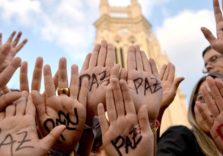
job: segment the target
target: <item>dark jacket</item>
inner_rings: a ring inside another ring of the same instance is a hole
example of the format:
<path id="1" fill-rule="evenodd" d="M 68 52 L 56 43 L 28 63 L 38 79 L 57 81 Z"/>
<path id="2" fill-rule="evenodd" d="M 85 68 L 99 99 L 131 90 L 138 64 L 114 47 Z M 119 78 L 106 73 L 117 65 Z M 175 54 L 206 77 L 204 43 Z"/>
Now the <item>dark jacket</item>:
<path id="1" fill-rule="evenodd" d="M 184 126 L 175 126 L 171 127 L 164 132 L 161 137 L 158 141 L 157 148 L 157 156 L 205 156 L 202 151 L 198 144 L 196 139 L 192 131 L 186 127 Z"/>

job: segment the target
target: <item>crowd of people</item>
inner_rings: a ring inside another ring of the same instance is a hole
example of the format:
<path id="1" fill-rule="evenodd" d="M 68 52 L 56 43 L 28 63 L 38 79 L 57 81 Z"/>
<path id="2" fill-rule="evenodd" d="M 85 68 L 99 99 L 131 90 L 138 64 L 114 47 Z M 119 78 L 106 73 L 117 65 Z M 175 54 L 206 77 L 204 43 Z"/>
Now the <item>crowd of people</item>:
<path id="1" fill-rule="evenodd" d="M 213 35 L 211 31 L 204 27 L 200 28 L 210 45 L 202 53 L 204 64 L 204 76 L 199 79 L 192 92 L 189 104 L 188 117 L 190 128 L 181 125 L 169 127 L 160 137 L 159 129 L 164 111 L 174 99 L 179 85 L 184 78 L 175 76 L 175 66 L 171 63 L 166 64 L 158 71 L 155 60 L 147 57 L 138 45 L 131 45 L 128 50 L 126 69 L 115 63 L 115 50 L 113 45 L 104 40 L 94 46 L 92 52 L 87 55 L 80 72 L 77 65 L 72 64 L 70 78 L 68 76 L 67 63 L 64 57 L 59 60 L 58 68 L 56 74 L 52 73 L 50 65 L 43 63 L 43 58 L 39 56 L 36 60 L 31 84 L 28 79 L 28 63 L 15 55 L 27 44 L 27 39 L 20 42 L 22 33 L 12 32 L 5 43 L 2 43 L 2 33 L 0 36 L 0 156 L 7 156 L 88 156 L 92 155 L 101 156 L 216 156 L 223 156 L 223 17 L 218 0 L 213 0 L 217 36 Z M 20 70 L 20 88 L 16 89 L 8 88 L 7 84 L 12 77 L 16 70 Z M 40 92 L 42 78 L 44 82 L 44 91 Z"/>

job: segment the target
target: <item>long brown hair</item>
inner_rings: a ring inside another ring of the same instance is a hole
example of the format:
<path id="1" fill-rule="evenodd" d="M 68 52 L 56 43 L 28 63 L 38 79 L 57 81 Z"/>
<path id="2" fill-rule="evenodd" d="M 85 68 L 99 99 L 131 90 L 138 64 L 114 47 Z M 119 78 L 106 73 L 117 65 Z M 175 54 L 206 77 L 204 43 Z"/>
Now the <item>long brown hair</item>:
<path id="1" fill-rule="evenodd" d="M 211 73 L 207 75 L 199 79 L 199 80 L 195 86 L 192 92 L 190 99 L 189 105 L 188 118 L 189 122 L 192 126 L 192 130 L 200 147 L 205 155 L 208 156 L 217 156 L 219 152 L 218 151 L 217 146 L 216 148 L 215 144 L 210 136 L 202 130 L 201 129 L 198 125 L 195 118 L 194 108 L 195 104 L 195 97 L 199 89 L 201 84 L 205 81 L 207 76 L 210 76 L 214 78 L 219 78 L 223 79 L 223 74 L 217 73 Z"/>

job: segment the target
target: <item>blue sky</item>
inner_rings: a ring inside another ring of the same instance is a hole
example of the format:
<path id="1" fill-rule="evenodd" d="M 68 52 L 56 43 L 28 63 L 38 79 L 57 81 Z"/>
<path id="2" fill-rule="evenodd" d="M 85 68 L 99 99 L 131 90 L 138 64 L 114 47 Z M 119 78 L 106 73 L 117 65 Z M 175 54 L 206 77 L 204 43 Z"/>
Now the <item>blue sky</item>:
<path id="1" fill-rule="evenodd" d="M 44 56 L 44 64 L 50 64 L 55 72 L 58 65 L 59 58 L 63 56 L 67 58 L 69 68 L 73 63 L 78 64 L 80 68 L 86 54 L 91 51 L 94 42 L 95 32 L 93 23 L 99 16 L 99 0 L 0 0 L 0 30 L 3 34 L 3 40 L 5 41 L 11 32 L 14 30 L 23 32 L 23 38 L 28 38 L 28 43 L 18 54 L 23 60 L 28 61 L 29 67 L 30 78 L 36 56 Z M 138 0 L 142 7 L 144 15 L 153 26 L 153 30 L 159 40 L 163 52 L 167 54 L 169 58 L 176 66 L 178 76 L 184 76 L 186 80 L 181 84 L 181 88 L 188 99 L 192 88 L 194 84 L 202 74 L 201 70 L 203 65 L 201 56 L 201 52 L 208 44 L 202 35 L 199 27 L 206 26 L 214 31 L 215 26 L 212 9 L 212 0 Z M 109 4 L 116 6 L 124 6 L 129 4 L 131 0 L 109 0 Z M 10 82 L 10 87 L 19 88 L 18 80 L 19 78 L 18 73 Z"/>

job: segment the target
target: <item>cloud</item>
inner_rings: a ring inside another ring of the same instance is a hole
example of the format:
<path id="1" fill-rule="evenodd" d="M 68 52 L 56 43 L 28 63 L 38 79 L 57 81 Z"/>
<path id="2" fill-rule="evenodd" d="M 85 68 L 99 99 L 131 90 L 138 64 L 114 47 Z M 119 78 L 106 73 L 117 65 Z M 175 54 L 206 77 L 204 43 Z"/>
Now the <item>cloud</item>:
<path id="1" fill-rule="evenodd" d="M 32 18 L 33 13 L 37 13 L 41 12 L 40 6 L 40 2 L 39 1 L 23 0 L 18 1 L 16 0 L 10 0 L 4 1 L 6 0 L 0 0 L 0 7 L 1 15 L 0 15 L 2 19 L 9 21 L 7 20 L 19 21 L 26 25 L 29 24 L 30 20 L 31 16 Z"/>
<path id="2" fill-rule="evenodd" d="M 1 13 L 0 18 L 7 22 L 10 22 L 14 25 L 24 26 L 28 29 L 30 29 L 40 36 L 43 39 L 58 45 L 66 51 L 72 58 L 81 59 L 83 60 L 83 57 L 86 53 L 86 45 L 92 45 L 94 38 L 95 34 L 95 30 L 93 26 L 94 21 L 99 17 L 99 4 L 100 0 L 65 0 L 49 0 L 45 1 L 39 0 L 0 0 L 0 9 Z M 159 0 L 153 1 L 143 0 L 139 0 L 139 4 L 140 3 L 145 14 L 149 14 L 154 6 L 160 5 L 170 0 Z M 109 0 L 109 3 L 113 6 L 126 6 L 130 4 L 130 0 Z M 78 53 L 79 57 L 73 51 L 79 51 L 82 53 Z"/>
<path id="3" fill-rule="evenodd" d="M 162 25 L 156 29 L 156 33 L 161 45 L 161 47 L 167 54 L 171 60 L 176 66 L 177 71 L 177 75 L 183 76 L 187 79 L 182 83 L 182 87 L 188 97 L 189 95 L 194 83 L 202 74 L 201 70 L 203 66 L 203 62 L 201 54 L 203 50 L 208 44 L 200 30 L 200 26 L 205 26 L 211 29 L 211 30 L 215 30 L 213 13 L 208 10 L 204 10 L 194 11 L 186 10 L 182 12 L 175 16 L 171 17 L 164 20 Z"/>
<path id="4" fill-rule="evenodd" d="M 99 17 L 99 0 L 49 0 L 45 1 L 41 0 L 0 0 L 0 9 L 1 13 L 0 16 L 1 22 L 10 22 L 14 25 L 25 26 L 26 28 L 39 34 L 42 39 L 52 42 L 65 50 L 67 54 L 76 60 L 82 60 L 91 47 L 94 40 L 95 30 L 92 23 Z M 186 10 L 174 16 L 164 16 L 168 17 L 163 21 L 162 25 L 155 29 L 155 31 L 161 44 L 161 48 L 167 53 L 172 62 L 176 65 L 177 75 L 181 75 L 186 77 L 186 79 L 183 83 L 182 88 L 188 96 L 195 80 L 201 76 L 201 69 L 203 65 L 201 57 L 201 52 L 208 43 L 204 38 L 200 30 L 200 26 L 206 26 L 214 30 L 213 12 L 206 10 L 194 11 Z M 138 0 L 146 17 L 153 15 L 153 9 L 159 5 L 160 11 L 166 11 L 165 4 L 166 4 L 174 0 Z M 124 6 L 129 5 L 131 0 L 109 0 L 109 3 L 113 6 Z M 74 51 L 78 51 L 78 53 L 74 53 Z"/>
<path id="5" fill-rule="evenodd" d="M 40 37 L 45 40 L 52 42 L 64 48 L 66 52 L 70 55 L 74 55 L 74 50 L 84 51 L 85 47 L 93 42 L 95 33 L 94 30 L 93 23 L 98 17 L 98 13 L 99 0 L 91 0 L 90 2 L 87 0 L 79 1 L 81 0 L 50 0 L 45 3 L 45 1 L 35 0 L 19 0 L 21 1 L 13 0 L 0 0 L 0 4 L 1 18 L 4 22 L 10 22 L 14 25 L 20 25 L 32 30 L 41 35 Z M 80 57 L 84 57 L 81 54 Z"/>

